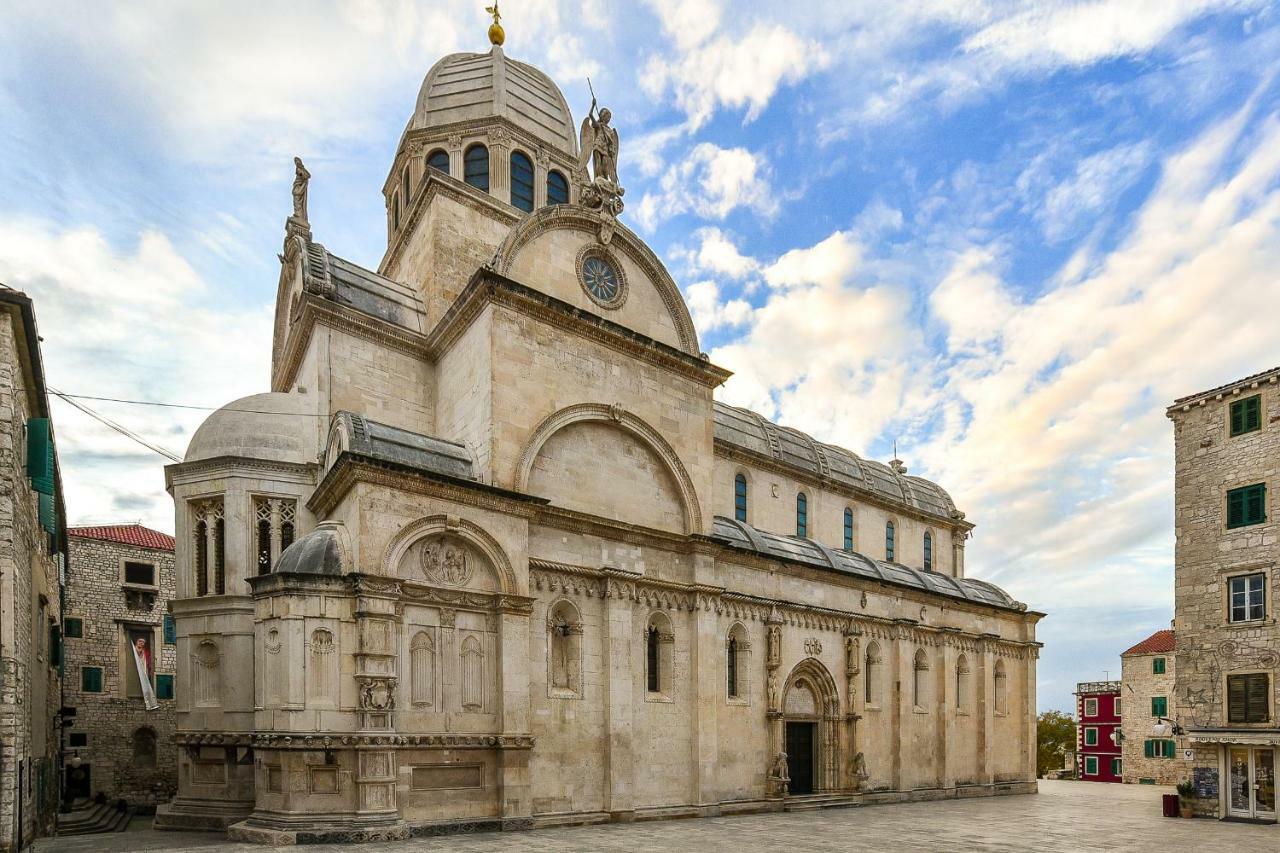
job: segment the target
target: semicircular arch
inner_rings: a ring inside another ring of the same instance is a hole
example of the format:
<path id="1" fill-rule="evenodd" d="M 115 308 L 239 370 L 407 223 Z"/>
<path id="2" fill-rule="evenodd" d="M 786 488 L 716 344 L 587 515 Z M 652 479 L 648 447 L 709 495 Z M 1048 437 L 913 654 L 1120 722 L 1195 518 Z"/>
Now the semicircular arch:
<path id="1" fill-rule="evenodd" d="M 677 488 L 684 518 L 685 534 L 702 533 L 701 510 L 692 479 L 676 452 L 661 434 L 641 418 L 616 406 L 590 403 L 568 406 L 549 416 L 534 430 L 519 459 L 513 478 L 513 489 L 522 492 L 527 490 L 534 463 L 539 453 L 550 438 L 563 429 L 575 423 L 589 422 L 610 423 L 624 430 L 647 447 L 659 460 Z"/>
<path id="2" fill-rule="evenodd" d="M 411 546 L 424 539 L 441 534 L 455 536 L 476 548 L 486 559 L 496 572 L 501 593 L 514 594 L 519 592 L 517 578 L 505 550 L 497 540 L 483 528 L 473 522 L 444 514 L 437 514 L 421 518 L 407 525 L 396 534 L 386 548 L 382 563 L 382 573 L 388 577 L 395 576 L 397 569 Z"/>
<path id="3" fill-rule="evenodd" d="M 623 252 L 653 283 L 671 316 L 682 350 L 696 357 L 700 353 L 697 335 L 691 316 L 678 287 L 659 258 L 634 232 L 620 224 L 609 242 L 609 247 Z M 491 265 L 496 272 L 507 276 L 521 251 L 543 233 L 557 229 L 577 230 L 595 235 L 600 229 L 600 217 L 585 207 L 573 203 L 543 207 L 518 221 L 496 252 Z"/>

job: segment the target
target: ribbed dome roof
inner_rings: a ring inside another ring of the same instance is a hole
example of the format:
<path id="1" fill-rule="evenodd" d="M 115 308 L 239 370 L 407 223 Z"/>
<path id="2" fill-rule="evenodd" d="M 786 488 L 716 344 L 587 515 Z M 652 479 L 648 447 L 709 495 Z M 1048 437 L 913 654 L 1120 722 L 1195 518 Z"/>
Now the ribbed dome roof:
<path id="1" fill-rule="evenodd" d="M 577 154 L 577 133 L 570 110 L 561 91 L 547 75 L 530 65 L 506 58 L 501 48 L 496 46 L 487 53 L 461 53 L 448 55 L 437 62 L 428 73 L 422 85 L 407 131 L 422 130 L 466 120 L 500 116 L 573 156 Z"/>
<path id="2" fill-rule="evenodd" d="M 343 573 L 342 545 L 336 529 L 330 525 L 322 524 L 284 549 L 273 569 L 274 573 L 310 574 L 336 576 Z"/>

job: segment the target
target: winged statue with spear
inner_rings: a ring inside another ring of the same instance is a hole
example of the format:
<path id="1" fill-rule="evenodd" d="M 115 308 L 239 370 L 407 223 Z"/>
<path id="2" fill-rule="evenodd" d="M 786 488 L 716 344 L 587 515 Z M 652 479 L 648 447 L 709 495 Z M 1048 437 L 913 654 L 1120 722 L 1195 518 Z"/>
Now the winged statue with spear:
<path id="1" fill-rule="evenodd" d="M 618 195 L 622 195 L 617 170 L 619 143 L 618 131 L 610 125 L 611 111 L 607 108 L 597 109 L 597 100 L 589 77 L 588 84 L 592 96 L 591 107 L 581 126 L 580 137 L 580 158 L 579 165 L 584 171 L 589 159 L 592 166 L 592 176 L 596 183 L 602 180 L 609 181 L 609 188 Z"/>

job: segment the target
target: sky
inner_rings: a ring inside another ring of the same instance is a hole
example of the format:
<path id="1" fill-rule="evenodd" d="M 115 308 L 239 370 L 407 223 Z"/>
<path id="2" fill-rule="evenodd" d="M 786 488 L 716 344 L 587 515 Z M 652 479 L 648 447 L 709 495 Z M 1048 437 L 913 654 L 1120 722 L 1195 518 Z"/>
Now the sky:
<path id="1" fill-rule="evenodd" d="M 539 65 L 561 85 L 577 119 L 589 104 L 587 77 L 619 127 L 627 224 L 649 242 L 680 284 L 711 360 L 735 372 L 717 395 L 872 458 L 888 460 L 895 442 L 910 471 L 939 481 L 978 527 L 967 547 L 967 573 L 997 583 L 1047 616 L 1040 626 L 1039 706 L 1070 709 L 1075 682 L 1119 675 L 1119 653 L 1170 622 L 1173 600 L 1172 428 L 1163 411 L 1173 399 L 1280 364 L 1274 317 L 1280 285 L 1280 7 L 1264 0 L 906 0 L 897 3 L 736 0 L 510 0 L 503 7 L 507 55 Z M 375 269 L 386 244 L 381 187 L 425 73 L 446 52 L 487 50 L 485 2 L 117 2 L 102 4 L 0 0 L 0 281 L 34 297 L 50 387 L 69 394 L 213 407 L 268 388 L 272 307 L 296 153 L 312 172 L 309 213 L 316 239 L 338 254 Z M 54 411 L 71 523 L 134 521 L 174 529 L 161 466 L 167 461 L 55 398 Z M 206 410 L 85 401 L 155 445 L 181 455 Z"/>

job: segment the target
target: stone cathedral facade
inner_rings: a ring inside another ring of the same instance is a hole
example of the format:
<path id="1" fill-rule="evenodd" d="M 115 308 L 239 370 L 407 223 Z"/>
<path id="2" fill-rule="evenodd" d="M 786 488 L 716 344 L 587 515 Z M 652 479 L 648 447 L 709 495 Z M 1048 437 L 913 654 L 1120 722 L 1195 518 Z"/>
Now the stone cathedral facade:
<path id="1" fill-rule="evenodd" d="M 787 805 L 874 802 L 1035 791 L 1035 614 L 991 584 L 966 576 L 963 547 L 972 525 L 938 485 L 713 400 L 729 373 L 704 356 L 678 287 L 652 250 L 619 220 L 618 137 L 601 109 L 576 126 L 560 89 L 540 70 L 506 57 L 498 39 L 487 53 L 448 55 L 429 71 L 385 182 L 388 248 L 376 272 L 343 260 L 314 239 L 305 209 L 309 175 L 300 161 L 281 260 L 270 391 L 233 402 L 209 417 L 166 479 L 177 510 L 178 796 L 157 814 L 159 827 L 229 827 L 233 837 L 273 842 L 401 838 L 416 834 L 783 809 Z"/>

